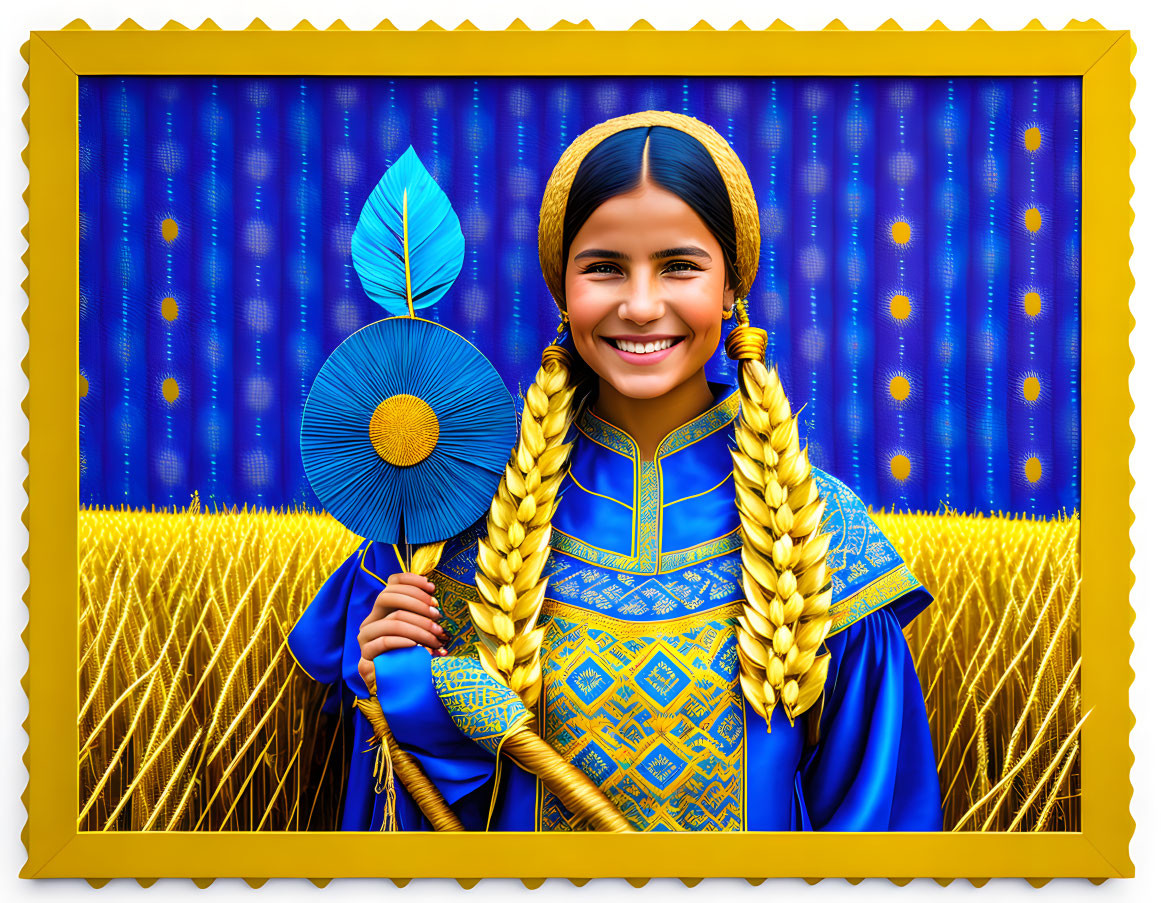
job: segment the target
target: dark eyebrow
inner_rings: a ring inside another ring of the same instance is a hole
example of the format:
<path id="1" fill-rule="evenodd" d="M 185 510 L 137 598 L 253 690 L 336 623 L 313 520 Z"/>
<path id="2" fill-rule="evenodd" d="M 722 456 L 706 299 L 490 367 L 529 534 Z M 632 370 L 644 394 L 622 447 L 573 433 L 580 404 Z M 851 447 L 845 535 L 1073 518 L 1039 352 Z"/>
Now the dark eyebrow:
<path id="1" fill-rule="evenodd" d="M 628 260 L 628 255 L 622 252 L 610 250 L 598 249 L 587 249 L 580 252 L 575 256 L 574 261 L 586 258 L 605 258 L 621 260 Z"/>
<path id="2" fill-rule="evenodd" d="M 650 259 L 655 260 L 664 259 L 670 257 L 683 256 L 700 257 L 708 260 L 712 259 L 710 254 L 701 248 L 694 246 L 667 249 L 651 253 Z M 586 258 L 602 258 L 620 260 L 628 260 L 628 255 L 619 251 L 600 249 L 587 249 L 580 252 L 575 256 L 574 261 Z"/>
<path id="3" fill-rule="evenodd" d="M 687 246 L 668 249 L 656 252 L 650 255 L 650 259 L 656 260 L 670 257 L 683 256 L 701 257 L 707 260 L 712 259 L 711 255 L 706 251 L 696 246 Z"/>

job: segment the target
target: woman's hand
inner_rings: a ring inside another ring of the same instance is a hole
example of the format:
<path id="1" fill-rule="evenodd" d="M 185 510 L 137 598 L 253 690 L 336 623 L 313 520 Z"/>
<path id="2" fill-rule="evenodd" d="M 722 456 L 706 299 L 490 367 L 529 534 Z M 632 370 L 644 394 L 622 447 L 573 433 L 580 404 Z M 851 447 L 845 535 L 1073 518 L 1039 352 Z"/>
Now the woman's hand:
<path id="1" fill-rule="evenodd" d="M 378 596 L 369 615 L 362 623 L 358 636 L 361 655 L 358 671 L 371 692 L 375 693 L 373 660 L 378 655 L 392 650 L 420 645 L 427 647 L 432 655 L 446 655 L 446 633 L 437 621 L 441 614 L 431 594 L 436 587 L 426 578 L 412 573 L 397 573 L 388 578 L 387 584 Z"/>

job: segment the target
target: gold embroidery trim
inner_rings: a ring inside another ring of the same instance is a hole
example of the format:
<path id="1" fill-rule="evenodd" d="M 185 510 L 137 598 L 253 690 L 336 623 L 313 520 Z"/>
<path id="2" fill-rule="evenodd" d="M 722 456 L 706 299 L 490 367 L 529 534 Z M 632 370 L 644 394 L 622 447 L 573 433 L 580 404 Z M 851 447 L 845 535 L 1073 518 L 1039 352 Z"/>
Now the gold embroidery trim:
<path id="1" fill-rule="evenodd" d="M 618 638 L 642 637 L 673 633 L 677 624 L 683 630 L 699 629 L 712 621 L 723 621 L 738 616 L 741 612 L 742 600 L 728 602 L 703 611 L 689 613 L 667 619 L 643 621 L 628 621 L 558 600 L 546 598 L 542 611 L 545 615 L 560 617 L 566 620 L 600 630 Z"/>
<path id="2" fill-rule="evenodd" d="M 920 582 L 904 565 L 900 565 L 852 595 L 839 600 L 831 608 L 832 626 L 827 636 L 832 636 L 855 623 L 863 617 L 889 604 L 914 589 L 922 588 Z M 615 634 L 618 625 L 634 624 L 655 625 L 670 623 L 703 614 L 718 613 L 741 602 L 730 602 L 703 612 L 660 621 L 626 622 L 585 608 L 560 601 L 546 598 L 545 611 L 559 609 L 562 616 L 568 617 L 568 611 L 576 612 L 572 620 L 584 620 L 595 625 L 608 624 L 600 628 Z M 475 601 L 477 594 L 476 586 L 463 583 L 437 570 L 432 576 L 433 582 L 437 580 L 446 587 L 446 592 L 462 602 Z M 731 612 L 722 616 L 733 617 L 740 612 Z"/>
<path id="3" fill-rule="evenodd" d="M 370 548 L 371 544 L 369 541 L 367 545 L 361 552 L 359 560 L 360 569 L 381 582 L 384 586 L 388 586 L 388 581 L 372 571 L 365 566 L 365 557 Z M 398 557 L 398 549 L 396 549 L 396 553 Z"/>
<path id="4" fill-rule="evenodd" d="M 628 459 L 633 463 L 633 505 L 627 504 L 587 489 L 569 472 L 573 480 L 582 491 L 623 505 L 633 512 L 631 547 L 629 556 L 601 548 L 553 528 L 554 548 L 591 563 L 628 573 L 659 573 L 665 571 L 665 555 L 662 551 L 661 518 L 665 504 L 661 460 L 729 426 L 737 417 L 741 402 L 740 390 L 735 388 L 708 410 L 672 430 L 663 438 L 652 460 L 642 461 L 640 450 L 632 436 L 620 428 L 599 417 L 586 405 L 578 415 L 576 424 L 580 433 L 596 444 Z M 657 487 L 656 504 L 646 512 L 643 483 L 647 481 Z M 695 495 L 678 499 L 674 503 L 703 495 L 719 487 L 728 479 L 728 475 L 713 487 Z M 637 546 L 641 535 L 645 537 L 644 549 Z M 559 542 L 557 534 L 573 541 Z"/>
<path id="5" fill-rule="evenodd" d="M 904 565 L 900 565 L 848 597 L 844 598 L 833 604 L 830 610 L 832 625 L 827 637 L 832 636 L 855 623 L 862 618 L 896 600 L 906 593 L 922 586 L 917 579 Z"/>

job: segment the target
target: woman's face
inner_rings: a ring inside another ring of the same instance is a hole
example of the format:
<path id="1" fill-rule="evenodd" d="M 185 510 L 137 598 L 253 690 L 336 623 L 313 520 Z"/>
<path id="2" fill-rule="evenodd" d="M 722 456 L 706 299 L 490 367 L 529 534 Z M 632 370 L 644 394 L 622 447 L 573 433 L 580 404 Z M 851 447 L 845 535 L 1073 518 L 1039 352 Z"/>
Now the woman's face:
<path id="1" fill-rule="evenodd" d="M 582 226 L 569 248 L 565 263 L 564 290 L 572 335 L 579 354 L 597 375 L 623 396 L 642 399 L 660 397 L 699 374 L 716 351 L 720 340 L 723 311 L 732 307 L 735 293 L 727 287 L 727 268 L 722 248 L 699 216 L 682 199 L 647 180 L 633 190 L 603 202 Z"/>

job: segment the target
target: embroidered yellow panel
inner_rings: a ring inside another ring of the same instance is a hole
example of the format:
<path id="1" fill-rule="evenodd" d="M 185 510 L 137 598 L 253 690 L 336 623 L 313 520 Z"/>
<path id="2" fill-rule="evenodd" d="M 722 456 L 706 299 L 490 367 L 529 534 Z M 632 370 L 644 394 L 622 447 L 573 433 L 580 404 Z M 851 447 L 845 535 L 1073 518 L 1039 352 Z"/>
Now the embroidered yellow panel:
<path id="1" fill-rule="evenodd" d="M 555 602 L 546 602 L 546 632 L 542 657 L 544 684 L 541 712 L 547 713 L 542 726 L 543 736 L 570 761 L 587 773 L 639 830 L 741 830 L 744 771 L 744 714 L 739 690 L 736 639 L 730 618 L 738 613 L 736 604 L 661 622 L 628 622 Z M 569 814 L 557 798 L 542 788 L 538 803 L 537 830 L 573 830 Z"/>

